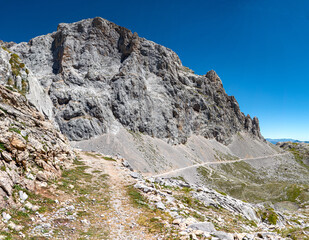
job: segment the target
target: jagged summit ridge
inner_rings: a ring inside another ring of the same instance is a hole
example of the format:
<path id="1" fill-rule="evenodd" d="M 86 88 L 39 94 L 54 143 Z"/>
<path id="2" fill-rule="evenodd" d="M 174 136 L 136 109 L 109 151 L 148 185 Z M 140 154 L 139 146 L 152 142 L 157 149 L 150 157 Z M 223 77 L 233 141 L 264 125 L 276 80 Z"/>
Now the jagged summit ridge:
<path id="1" fill-rule="evenodd" d="M 182 65 L 176 53 L 169 49 L 140 37 L 137 34 L 104 19 L 98 17 L 70 24 L 59 24 L 56 32 L 35 38 L 27 42 L 9 46 L 13 51 L 17 52 L 31 72 L 35 76 L 50 98 L 53 104 L 52 111 L 52 117 L 63 132 L 72 140 L 80 140 L 117 130 L 122 127 L 135 132 L 140 132 L 155 137 L 167 140 L 172 143 L 185 143 L 192 134 L 201 135 L 207 138 L 214 138 L 218 141 L 228 143 L 233 135 L 241 131 L 247 132 L 254 136 L 261 138 L 258 119 L 245 116 L 241 111 L 235 98 L 226 94 L 219 77 L 213 70 L 204 75 L 196 75 L 190 70 Z"/>

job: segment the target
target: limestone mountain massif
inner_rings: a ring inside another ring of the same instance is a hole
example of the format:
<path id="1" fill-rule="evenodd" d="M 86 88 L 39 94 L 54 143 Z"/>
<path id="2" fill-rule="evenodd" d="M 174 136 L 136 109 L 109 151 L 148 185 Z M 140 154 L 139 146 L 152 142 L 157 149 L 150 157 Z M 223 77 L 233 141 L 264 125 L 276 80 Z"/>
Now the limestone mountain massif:
<path id="1" fill-rule="evenodd" d="M 266 143 L 261 135 L 258 120 L 242 113 L 235 98 L 226 94 L 221 80 L 212 69 L 204 75 L 196 75 L 188 68 L 182 65 L 176 53 L 167 48 L 138 36 L 137 34 L 104 19 L 98 17 L 69 24 L 60 23 L 56 32 L 31 39 L 28 43 L 3 43 L 3 46 L 16 54 L 27 69 L 27 78 L 22 77 L 23 72 L 13 78 L 13 83 L 8 81 L 8 75 L 2 78 L 2 82 L 13 84 L 22 80 L 30 86 L 26 94 L 28 99 L 64 134 L 79 148 L 112 154 L 117 153 L 125 157 L 135 168 L 144 172 L 156 172 L 188 165 L 201 161 L 212 161 L 218 150 L 230 155 L 259 156 L 263 154 L 276 153 Z M 252 145 L 252 149 L 244 147 L 241 153 L 230 148 L 239 145 L 239 141 Z M 193 146 L 185 150 L 189 154 L 178 154 L 178 146 Z M 137 133 L 140 137 L 132 136 Z M 97 143 L 99 147 L 94 149 Z M 200 148 L 201 143 L 204 147 Z"/>
<path id="2" fill-rule="evenodd" d="M 205 75 L 197 75 L 183 65 L 177 55 L 169 49 L 160 45 L 140 37 L 129 30 L 101 18 L 93 18 L 70 24 L 59 24 L 57 31 L 53 33 L 31 39 L 28 43 L 8 44 L 9 48 L 18 54 L 29 70 L 35 77 L 52 102 L 51 109 L 45 109 L 40 101 L 36 104 L 59 126 L 60 130 L 72 140 L 84 140 L 99 135 L 110 132 L 119 125 L 134 132 L 138 132 L 169 141 L 176 144 L 185 143 L 190 136 L 194 134 L 209 138 L 214 138 L 218 141 L 226 144 L 230 142 L 233 135 L 240 131 L 244 131 L 262 140 L 259 128 L 259 122 L 257 118 L 252 119 L 242 113 L 235 98 L 226 94 L 221 81 L 217 74 L 212 70 Z"/>
<path id="3" fill-rule="evenodd" d="M 74 240 L 84 235 L 91 239 L 133 239 L 137 236 L 142 239 L 281 239 L 308 236 L 309 171 L 308 164 L 308 146 L 304 144 L 286 143 L 274 145 L 266 141 L 260 133 L 259 119 L 242 113 L 235 97 L 226 94 L 221 80 L 215 71 L 211 70 L 204 75 L 198 75 L 183 65 L 176 53 L 165 47 L 140 37 L 129 30 L 99 17 L 68 24 L 61 23 L 55 32 L 34 38 L 26 43 L 0 42 L 0 211 L 4 220 L 0 224 L 0 240 L 5 234 L 8 238 L 23 229 L 19 237 L 42 237 L 65 240 L 70 233 Z M 45 208 L 34 205 L 45 203 Z M 116 224 L 123 221 L 121 228 Z"/>

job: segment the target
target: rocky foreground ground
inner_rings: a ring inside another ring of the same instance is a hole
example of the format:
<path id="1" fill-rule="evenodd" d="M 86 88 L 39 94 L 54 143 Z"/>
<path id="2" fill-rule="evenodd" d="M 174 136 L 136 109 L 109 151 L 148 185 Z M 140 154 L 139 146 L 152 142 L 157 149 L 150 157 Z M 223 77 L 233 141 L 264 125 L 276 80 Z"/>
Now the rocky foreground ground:
<path id="1" fill-rule="evenodd" d="M 71 167 L 63 171 L 62 177 L 57 180 L 43 181 L 36 181 L 36 192 L 30 192 L 18 186 L 14 187 L 13 195 L 15 203 L 15 208 L 1 210 L 2 218 L 0 225 L 0 239 L 214 239 L 308 239 L 309 213 L 308 207 L 292 212 L 279 213 L 270 208 L 243 202 L 211 189 L 188 184 L 181 179 L 147 178 L 138 173 L 131 171 L 127 162 L 120 158 L 107 156 L 91 152 L 76 152 L 78 157 L 74 162 Z"/>

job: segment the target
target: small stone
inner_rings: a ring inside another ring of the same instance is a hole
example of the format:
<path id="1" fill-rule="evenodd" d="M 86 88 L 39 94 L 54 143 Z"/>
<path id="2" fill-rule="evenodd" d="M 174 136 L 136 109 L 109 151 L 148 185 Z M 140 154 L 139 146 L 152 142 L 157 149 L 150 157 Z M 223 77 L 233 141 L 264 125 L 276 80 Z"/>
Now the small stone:
<path id="1" fill-rule="evenodd" d="M 181 231 L 180 233 L 179 231 L 179 235 L 184 236 L 188 235 L 189 234 L 185 231 Z"/>
<path id="2" fill-rule="evenodd" d="M 192 240 L 198 240 L 197 236 L 195 235 L 197 234 L 191 233 L 190 235 Z"/>
<path id="3" fill-rule="evenodd" d="M 201 230 L 196 230 L 195 229 L 194 234 L 198 236 L 203 235 L 204 232 Z"/>
<path id="4" fill-rule="evenodd" d="M 90 223 L 87 219 L 83 219 L 82 221 L 81 219 L 81 223 L 86 224 L 84 225 L 89 225 Z"/>
<path id="5" fill-rule="evenodd" d="M 26 146 L 23 141 L 18 138 L 14 136 L 13 137 L 10 142 L 13 147 L 21 151 L 24 151 L 26 147 Z"/>
<path id="6" fill-rule="evenodd" d="M 23 226 L 19 225 L 14 224 L 16 223 L 10 222 L 8 225 L 9 228 L 16 231 L 21 231 L 23 228 Z"/>
<path id="7" fill-rule="evenodd" d="M 27 137 L 28 136 L 28 132 L 24 131 L 26 130 L 21 130 L 20 133 L 23 137 Z"/>
<path id="8" fill-rule="evenodd" d="M 12 157 L 11 156 L 8 152 L 4 151 L 1 153 L 1 154 L 3 158 L 6 162 L 11 162 L 12 161 Z"/>
<path id="9" fill-rule="evenodd" d="M 71 206 L 67 206 L 66 209 L 69 211 L 73 211 L 75 208 L 72 204 Z"/>
<path id="10" fill-rule="evenodd" d="M 190 217 L 190 218 L 185 219 L 184 222 L 186 225 L 190 225 L 197 222 L 195 219 Z"/>
<path id="11" fill-rule="evenodd" d="M 28 201 L 25 205 L 25 208 L 29 209 L 27 210 L 32 210 L 33 205 L 29 202 Z"/>
<path id="12" fill-rule="evenodd" d="M 180 231 L 181 230 L 186 230 L 186 224 L 182 222 L 179 224 Z"/>
<path id="13" fill-rule="evenodd" d="M 133 169 L 130 165 L 128 161 L 124 160 L 122 163 L 122 165 L 132 171 L 133 171 Z"/>
<path id="14" fill-rule="evenodd" d="M 25 192 L 21 191 L 19 191 L 20 202 L 21 200 L 22 204 L 28 197 L 28 196 Z"/>
<path id="15" fill-rule="evenodd" d="M 130 176 L 135 179 L 142 179 L 142 178 L 141 174 L 140 174 L 136 172 L 132 172 L 131 174 L 130 172 Z"/>
<path id="16" fill-rule="evenodd" d="M 42 187 L 47 187 L 48 186 L 47 182 L 41 182 L 40 185 Z"/>
<path id="17" fill-rule="evenodd" d="M 155 204 L 158 209 L 165 210 L 166 208 L 164 204 L 160 201 Z"/>
<path id="18" fill-rule="evenodd" d="M 6 222 L 10 220 L 11 219 L 11 215 L 5 212 L 3 212 L 2 215 L 4 222 Z"/>
<path id="19" fill-rule="evenodd" d="M 71 215 L 66 218 L 69 220 L 73 221 L 77 218 L 75 216 Z"/>
<path id="20" fill-rule="evenodd" d="M 214 231 L 216 232 L 212 232 L 212 235 L 219 238 L 219 239 L 230 240 L 234 240 L 234 238 L 233 234 L 222 232 L 224 231 Z"/>
<path id="21" fill-rule="evenodd" d="M 33 174 L 29 173 L 27 173 L 26 177 L 31 180 L 35 180 L 35 178 Z"/>
<path id="22" fill-rule="evenodd" d="M 36 176 L 36 179 L 40 181 L 47 181 L 48 179 L 46 175 L 43 171 L 39 171 Z"/>
<path id="23" fill-rule="evenodd" d="M 173 222 L 173 224 L 179 225 L 180 224 L 182 220 L 179 218 L 177 220 L 176 218 Z"/>
<path id="24" fill-rule="evenodd" d="M 51 224 L 49 223 L 45 223 L 41 225 L 43 227 L 41 228 L 47 229 L 51 228 Z"/>

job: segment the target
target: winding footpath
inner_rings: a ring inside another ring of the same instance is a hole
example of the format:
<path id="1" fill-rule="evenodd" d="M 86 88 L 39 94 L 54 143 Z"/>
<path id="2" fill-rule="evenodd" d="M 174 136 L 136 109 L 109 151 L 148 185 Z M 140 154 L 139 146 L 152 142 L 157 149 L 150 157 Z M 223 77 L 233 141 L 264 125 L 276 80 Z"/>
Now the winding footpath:
<path id="1" fill-rule="evenodd" d="M 177 169 L 163 173 L 152 176 L 153 177 L 160 177 L 171 174 L 183 171 L 188 169 L 195 168 L 202 166 L 209 165 L 223 164 L 230 163 L 234 163 L 244 161 L 256 160 L 260 159 L 269 158 L 286 155 L 290 154 L 286 152 L 287 153 L 283 153 L 270 155 L 260 157 L 250 158 L 245 158 L 234 160 L 229 160 L 223 161 L 225 160 L 220 161 L 210 162 L 206 162 L 198 164 L 196 164 L 182 168 Z"/>

